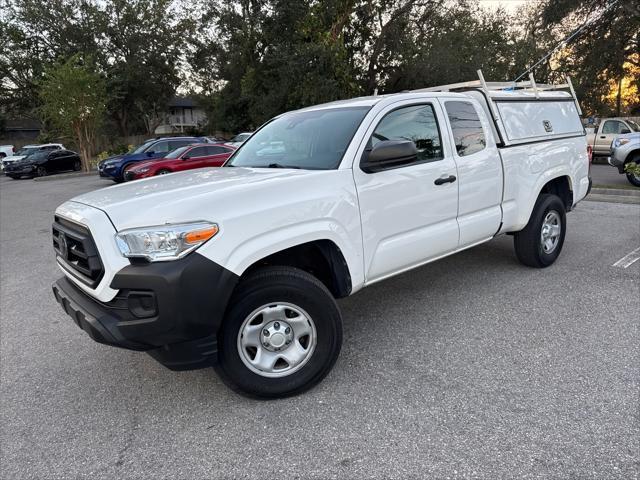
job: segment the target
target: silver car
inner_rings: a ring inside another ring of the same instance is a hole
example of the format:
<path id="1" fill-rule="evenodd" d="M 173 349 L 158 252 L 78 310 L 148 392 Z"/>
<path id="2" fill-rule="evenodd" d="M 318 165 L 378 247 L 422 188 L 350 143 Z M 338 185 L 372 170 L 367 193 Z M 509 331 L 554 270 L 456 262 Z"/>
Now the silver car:
<path id="1" fill-rule="evenodd" d="M 611 145 L 611 154 L 607 162 L 618 169 L 621 174 L 625 173 L 625 165 L 629 163 L 634 163 L 640 166 L 640 133 L 632 133 L 622 135 L 615 139 Z M 629 182 L 635 186 L 640 187 L 640 173 L 626 172 Z"/>

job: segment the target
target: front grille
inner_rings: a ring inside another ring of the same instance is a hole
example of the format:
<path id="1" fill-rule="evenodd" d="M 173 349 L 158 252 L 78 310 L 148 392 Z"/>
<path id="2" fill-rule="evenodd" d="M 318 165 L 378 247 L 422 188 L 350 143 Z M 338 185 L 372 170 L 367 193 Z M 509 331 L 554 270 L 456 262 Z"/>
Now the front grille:
<path id="1" fill-rule="evenodd" d="M 58 259 L 68 272 L 89 286 L 94 287 L 100 282 L 104 273 L 104 269 L 98 252 L 90 232 L 88 228 L 56 215 L 52 226 L 53 246 Z"/>

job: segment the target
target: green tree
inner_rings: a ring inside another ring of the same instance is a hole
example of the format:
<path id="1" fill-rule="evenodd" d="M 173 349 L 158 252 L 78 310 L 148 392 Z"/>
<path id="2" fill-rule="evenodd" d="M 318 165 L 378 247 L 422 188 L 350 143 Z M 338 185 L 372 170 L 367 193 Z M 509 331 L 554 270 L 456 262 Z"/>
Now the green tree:
<path id="1" fill-rule="evenodd" d="M 577 79 L 577 90 L 587 111 L 603 115 L 612 114 L 621 115 L 621 89 L 617 88 L 617 95 L 613 104 L 609 103 L 608 97 L 611 92 L 611 84 L 621 85 L 624 77 L 633 76 L 632 81 L 637 91 L 640 91 L 640 76 L 630 72 L 637 72 L 640 67 L 640 10 L 637 0 L 621 0 L 617 2 L 597 0 L 548 0 L 540 12 L 540 22 L 545 28 L 557 27 L 560 37 L 564 37 L 579 26 L 600 13 L 608 6 L 612 7 L 590 24 L 556 57 L 557 66 L 556 70 L 570 74 Z M 635 105 L 640 107 L 640 97 Z"/>
<path id="2" fill-rule="evenodd" d="M 179 71 L 186 38 L 192 34 L 192 27 L 189 20 L 180 16 L 173 0 L 107 0 L 100 12 L 103 52 L 99 59 L 101 67 L 106 74 L 109 95 L 108 110 L 118 125 L 121 135 L 129 136 L 132 123 L 151 135 L 162 120 L 166 104 L 175 93 L 180 83 Z"/>
<path id="3" fill-rule="evenodd" d="M 106 96 L 105 82 L 99 74 L 95 72 L 95 67 L 90 63 L 85 62 L 79 55 L 72 57 L 64 63 L 60 63 L 46 70 L 40 89 L 40 95 L 42 102 L 41 112 L 45 120 L 60 134 L 72 136 L 77 144 L 85 171 L 89 170 L 92 156 L 94 152 L 96 136 L 104 117 Z"/>

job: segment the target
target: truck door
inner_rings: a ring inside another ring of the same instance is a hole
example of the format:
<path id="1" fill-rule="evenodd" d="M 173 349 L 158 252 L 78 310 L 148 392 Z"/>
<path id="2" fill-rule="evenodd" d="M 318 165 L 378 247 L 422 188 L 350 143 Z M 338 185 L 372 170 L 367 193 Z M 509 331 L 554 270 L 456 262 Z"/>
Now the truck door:
<path id="1" fill-rule="evenodd" d="M 458 223 L 460 230 L 460 248 L 491 238 L 499 229 L 502 218 L 503 171 L 501 158 L 485 114 L 474 102 L 463 100 L 443 100 L 443 105 L 449 121 L 447 131 L 455 147 L 454 154 L 458 172 L 459 203 L 458 208 Z"/>
<path id="2" fill-rule="evenodd" d="M 417 160 L 399 166 L 384 168 L 374 173 L 365 173 L 360 167 L 361 158 L 357 158 L 352 167 L 359 200 L 363 233 L 365 281 L 370 282 L 413 267 L 453 251 L 458 247 L 458 226 L 457 222 L 458 192 L 457 173 L 450 142 L 443 138 L 441 125 L 445 123 L 443 111 L 437 102 L 406 100 L 389 106 L 377 115 L 366 133 L 368 139 L 363 154 L 367 154 L 377 143 L 389 140 L 410 140 L 414 142 L 418 151 Z"/>
<path id="3" fill-rule="evenodd" d="M 631 131 L 627 125 L 621 121 L 617 120 L 606 120 L 597 134 L 596 133 L 594 148 L 594 153 L 598 155 L 609 155 L 612 143 L 616 136 L 623 133 L 630 133 Z"/>

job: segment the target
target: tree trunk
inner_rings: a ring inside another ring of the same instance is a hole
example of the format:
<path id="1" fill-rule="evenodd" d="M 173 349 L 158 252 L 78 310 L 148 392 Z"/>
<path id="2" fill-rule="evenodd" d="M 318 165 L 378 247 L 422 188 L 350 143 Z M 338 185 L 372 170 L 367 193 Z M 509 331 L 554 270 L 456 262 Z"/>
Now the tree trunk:
<path id="1" fill-rule="evenodd" d="M 621 104 L 622 90 L 623 76 L 621 76 L 618 82 L 618 88 L 616 98 L 616 116 L 620 117 L 621 113 Z"/>
<path id="2" fill-rule="evenodd" d="M 90 171 L 92 154 L 92 137 L 86 124 L 78 123 L 72 126 L 77 140 L 77 142 L 83 171 L 88 172 Z"/>
<path id="3" fill-rule="evenodd" d="M 124 109 L 123 111 L 117 111 L 113 113 L 113 115 L 120 131 L 121 136 L 125 137 L 129 137 L 128 122 L 128 117 L 127 113 Z"/>

